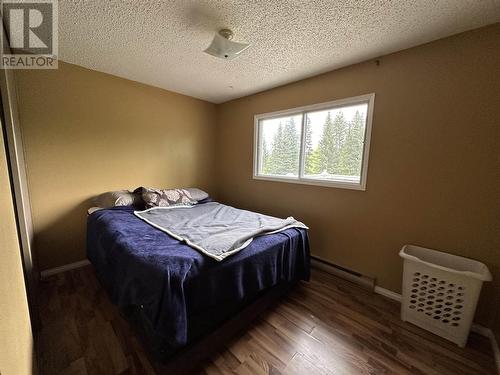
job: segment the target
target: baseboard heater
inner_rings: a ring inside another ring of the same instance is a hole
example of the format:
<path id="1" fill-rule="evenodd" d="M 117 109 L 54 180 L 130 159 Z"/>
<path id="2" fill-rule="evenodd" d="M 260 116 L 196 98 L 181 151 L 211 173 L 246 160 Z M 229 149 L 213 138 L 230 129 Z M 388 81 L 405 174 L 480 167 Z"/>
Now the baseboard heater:
<path id="1" fill-rule="evenodd" d="M 369 277 L 357 272 L 335 264 L 320 258 L 316 256 L 311 256 L 311 266 L 329 273 L 341 278 L 359 285 L 365 289 L 372 291 L 374 291 L 375 285 L 375 278 Z"/>

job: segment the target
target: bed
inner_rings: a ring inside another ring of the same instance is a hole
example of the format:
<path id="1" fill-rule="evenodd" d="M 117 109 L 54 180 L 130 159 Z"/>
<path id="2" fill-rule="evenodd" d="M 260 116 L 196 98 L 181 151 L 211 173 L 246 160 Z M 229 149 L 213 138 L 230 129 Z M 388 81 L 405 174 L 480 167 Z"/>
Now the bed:
<path id="1" fill-rule="evenodd" d="M 307 230 L 302 228 L 292 228 L 276 233 L 257 237 L 243 250 L 221 261 L 214 260 L 135 216 L 133 206 L 124 206 L 96 211 L 88 216 L 87 229 L 87 255 L 94 267 L 97 276 L 107 292 L 112 302 L 124 311 L 134 311 L 134 319 L 138 320 L 155 353 L 169 356 L 214 329 L 271 289 L 309 278 L 309 247 Z"/>

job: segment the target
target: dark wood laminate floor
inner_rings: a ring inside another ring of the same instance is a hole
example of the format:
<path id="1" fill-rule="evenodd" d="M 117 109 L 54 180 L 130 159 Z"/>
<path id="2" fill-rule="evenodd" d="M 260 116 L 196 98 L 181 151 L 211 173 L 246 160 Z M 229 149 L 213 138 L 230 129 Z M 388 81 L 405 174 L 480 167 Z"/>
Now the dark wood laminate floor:
<path id="1" fill-rule="evenodd" d="M 207 374 L 451 374 L 495 374 L 493 355 L 487 339 L 472 332 L 467 347 L 463 349 L 409 324 L 399 321 L 399 305 L 383 297 L 363 290 L 356 286 L 321 271 L 313 270 L 311 282 L 300 285 L 273 308 L 260 316 L 248 329 L 226 345 L 224 349 L 198 366 L 198 373 Z M 91 266 L 52 276 L 42 282 L 41 308 L 42 326 L 39 341 L 41 375 L 117 374 L 154 374 L 153 367 L 136 337 L 111 303 L 96 279 Z"/>

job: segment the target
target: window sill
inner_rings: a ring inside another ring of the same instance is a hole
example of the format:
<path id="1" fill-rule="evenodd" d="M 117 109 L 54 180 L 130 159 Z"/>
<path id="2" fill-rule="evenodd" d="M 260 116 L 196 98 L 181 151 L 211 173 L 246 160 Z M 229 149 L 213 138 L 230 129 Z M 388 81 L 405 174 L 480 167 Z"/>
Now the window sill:
<path id="1" fill-rule="evenodd" d="M 347 189 L 354 190 L 362 191 L 366 191 L 366 184 L 348 182 L 319 180 L 303 178 L 282 176 L 282 177 L 269 176 L 257 175 L 253 175 L 253 179 L 258 180 L 270 181 L 275 182 L 290 183 L 308 185 L 327 187 Z"/>

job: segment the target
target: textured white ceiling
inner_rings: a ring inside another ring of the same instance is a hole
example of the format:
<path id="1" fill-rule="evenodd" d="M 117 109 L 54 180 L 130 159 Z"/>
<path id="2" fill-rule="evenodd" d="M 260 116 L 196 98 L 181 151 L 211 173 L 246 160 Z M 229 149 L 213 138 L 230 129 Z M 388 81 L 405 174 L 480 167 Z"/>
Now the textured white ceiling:
<path id="1" fill-rule="evenodd" d="M 500 21 L 500 0 L 298 0 L 286 1 L 274 0 L 235 1 L 213 0 L 128 0 L 64 0 L 59 2 L 59 54 L 63 61 L 218 103 L 264 90 L 344 66 L 464 31 Z M 231 28 L 235 34 L 234 40 L 251 43 L 251 47 L 238 58 L 230 61 L 221 60 L 202 52 L 210 43 L 215 31 L 221 28 Z"/>

